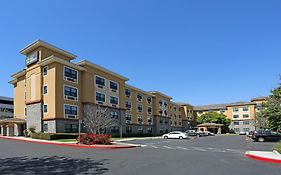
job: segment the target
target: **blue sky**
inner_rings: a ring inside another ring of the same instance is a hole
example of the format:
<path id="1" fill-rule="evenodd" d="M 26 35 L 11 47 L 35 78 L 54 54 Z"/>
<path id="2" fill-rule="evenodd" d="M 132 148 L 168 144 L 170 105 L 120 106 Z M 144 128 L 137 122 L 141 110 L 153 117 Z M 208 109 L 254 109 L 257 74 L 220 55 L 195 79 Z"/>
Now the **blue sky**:
<path id="1" fill-rule="evenodd" d="M 1 55 L 0 80 L 1 84 L 0 95 L 5 96 L 13 96 L 13 87 L 9 85 L 10 75 L 24 68 L 25 57 L 19 54 L 19 50 L 33 41 L 39 38 L 78 55 L 78 60 L 87 59 L 131 79 L 128 83 L 144 90 L 157 90 L 172 96 L 175 101 L 187 102 L 196 105 L 242 101 L 247 101 L 256 96 L 265 95 L 280 82 L 278 76 L 281 72 L 281 1 L 277 0 L 266 1 L 262 0 L 162 0 L 104 0 L 100 1 L 90 0 L 73 1 L 69 0 L 54 0 L 42 1 L 2 0 L 0 4 L 0 45 Z"/>

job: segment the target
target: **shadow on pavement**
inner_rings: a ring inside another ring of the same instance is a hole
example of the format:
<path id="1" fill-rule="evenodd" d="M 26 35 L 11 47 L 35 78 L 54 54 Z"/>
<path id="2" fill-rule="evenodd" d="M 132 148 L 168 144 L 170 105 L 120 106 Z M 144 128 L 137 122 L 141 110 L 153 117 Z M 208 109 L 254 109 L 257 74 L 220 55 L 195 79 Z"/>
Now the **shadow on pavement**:
<path id="1" fill-rule="evenodd" d="M 51 157 L 42 157 L 38 158 L 20 157 L 16 157 L 10 158 L 0 159 L 0 174 L 41 174 L 39 175 L 46 174 L 66 174 L 70 175 L 79 174 L 103 174 L 108 172 L 108 168 L 105 168 L 104 165 L 105 160 L 96 161 L 89 159 L 75 159 L 57 156 Z"/>

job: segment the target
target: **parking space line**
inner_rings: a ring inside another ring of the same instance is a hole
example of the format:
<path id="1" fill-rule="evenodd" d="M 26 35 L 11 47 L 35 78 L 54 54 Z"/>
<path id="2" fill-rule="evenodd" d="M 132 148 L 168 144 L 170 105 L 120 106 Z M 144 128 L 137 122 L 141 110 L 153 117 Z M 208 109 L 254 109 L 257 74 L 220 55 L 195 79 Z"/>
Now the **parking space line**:
<path id="1" fill-rule="evenodd" d="M 174 149 L 174 148 L 167 146 L 162 146 L 168 149 Z"/>
<path id="2" fill-rule="evenodd" d="M 190 147 L 194 150 L 201 151 L 207 151 L 207 150 L 200 148 L 194 147 Z"/>
<path id="3" fill-rule="evenodd" d="M 177 148 L 185 150 L 191 150 L 189 148 L 181 147 L 177 147 Z"/>

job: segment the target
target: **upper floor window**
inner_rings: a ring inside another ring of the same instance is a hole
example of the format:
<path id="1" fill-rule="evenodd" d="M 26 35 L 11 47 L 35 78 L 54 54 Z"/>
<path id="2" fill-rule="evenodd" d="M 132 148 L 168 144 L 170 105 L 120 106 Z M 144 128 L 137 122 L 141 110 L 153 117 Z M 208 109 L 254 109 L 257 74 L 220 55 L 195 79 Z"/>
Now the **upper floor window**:
<path id="1" fill-rule="evenodd" d="M 237 108 L 233 108 L 233 112 L 238 112 L 240 110 Z"/>
<path id="2" fill-rule="evenodd" d="M 249 118 L 249 114 L 243 114 L 243 118 Z"/>
<path id="3" fill-rule="evenodd" d="M 110 113 L 111 117 L 111 118 L 116 119 L 118 119 L 118 112 L 117 111 L 113 111 Z"/>
<path id="4" fill-rule="evenodd" d="M 247 120 L 245 121 L 243 121 L 243 125 L 249 125 L 251 123 Z"/>
<path id="5" fill-rule="evenodd" d="M 239 118 L 239 115 L 233 115 L 233 118 Z"/>
<path id="6" fill-rule="evenodd" d="M 46 114 L 48 113 L 48 106 L 49 105 L 45 104 L 43 106 L 43 113 Z"/>
<path id="7" fill-rule="evenodd" d="M 159 110 L 159 115 L 162 116 L 163 115 L 163 111 L 161 110 Z"/>
<path id="8" fill-rule="evenodd" d="M 150 124 L 152 124 L 152 118 L 148 118 L 147 122 Z"/>
<path id="9" fill-rule="evenodd" d="M 142 116 L 138 116 L 138 122 L 141 124 L 143 121 L 143 117 Z"/>
<path id="10" fill-rule="evenodd" d="M 105 102 L 105 94 L 97 92 L 96 93 L 96 101 Z"/>
<path id="11" fill-rule="evenodd" d="M 137 108 L 138 112 L 142 112 L 143 109 L 142 104 L 137 104 Z"/>
<path id="12" fill-rule="evenodd" d="M 48 66 L 47 66 L 43 68 L 43 76 L 49 75 L 48 74 Z"/>
<path id="13" fill-rule="evenodd" d="M 96 83 L 98 86 L 99 87 L 103 88 L 105 85 L 105 79 L 101 77 L 97 76 L 95 77 L 96 79 Z"/>
<path id="14" fill-rule="evenodd" d="M 162 106 L 163 105 L 163 101 L 161 100 L 159 100 L 159 106 Z"/>
<path id="15" fill-rule="evenodd" d="M 68 86 L 64 86 L 64 98 L 69 100 L 73 100 L 77 101 L 78 93 L 78 89 L 73 87 Z"/>
<path id="16" fill-rule="evenodd" d="M 128 113 L 125 114 L 126 123 L 130 123 L 132 119 L 132 115 Z"/>
<path id="17" fill-rule="evenodd" d="M 118 97 L 110 96 L 110 103 L 116 105 L 118 105 Z"/>
<path id="18" fill-rule="evenodd" d="M 131 110 L 132 106 L 131 102 L 130 101 L 126 101 L 126 108 L 127 110 Z"/>
<path id="19" fill-rule="evenodd" d="M 65 80 L 77 83 L 78 81 L 78 72 L 76 70 L 66 67 L 64 67 L 64 78 Z"/>
<path id="20" fill-rule="evenodd" d="M 112 89 L 115 93 L 118 89 L 118 83 L 111 81 L 110 82 L 110 89 Z"/>
<path id="21" fill-rule="evenodd" d="M 239 121 L 235 121 L 234 120 L 233 125 L 239 125 Z"/>
<path id="22" fill-rule="evenodd" d="M 167 102 L 164 102 L 164 106 L 167 107 Z"/>
<path id="23" fill-rule="evenodd" d="M 248 111 L 250 109 L 247 107 L 243 107 L 243 111 Z"/>
<path id="24" fill-rule="evenodd" d="M 48 94 L 48 85 L 44 85 L 43 88 L 43 94 L 46 95 Z"/>
<path id="25" fill-rule="evenodd" d="M 125 94 L 127 98 L 130 98 L 131 96 L 131 90 L 129 89 L 125 89 Z"/>
<path id="26" fill-rule="evenodd" d="M 152 97 L 148 96 L 147 99 L 147 103 L 150 104 L 151 104 L 152 100 Z"/>
<path id="27" fill-rule="evenodd" d="M 147 107 L 147 111 L 149 115 L 150 114 L 152 113 L 152 107 L 148 106 L 150 107 Z"/>
<path id="28" fill-rule="evenodd" d="M 138 101 L 142 101 L 142 95 L 139 93 L 137 93 L 137 99 Z"/>
<path id="29" fill-rule="evenodd" d="M 74 119 L 77 118 L 78 112 L 78 107 L 73 105 L 64 105 L 64 110 L 65 116 L 66 118 L 70 118 Z"/>

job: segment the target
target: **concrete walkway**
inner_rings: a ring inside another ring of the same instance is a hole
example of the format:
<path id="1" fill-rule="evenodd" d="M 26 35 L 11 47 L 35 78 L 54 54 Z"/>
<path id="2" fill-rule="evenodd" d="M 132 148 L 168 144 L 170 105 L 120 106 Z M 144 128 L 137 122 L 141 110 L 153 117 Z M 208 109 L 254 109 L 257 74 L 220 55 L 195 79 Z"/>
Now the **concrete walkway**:
<path id="1" fill-rule="evenodd" d="M 248 151 L 245 153 L 245 157 L 246 156 L 250 158 L 266 162 L 274 163 L 278 163 L 281 164 L 281 154 L 276 151 L 271 152 L 261 151 Z"/>
<path id="2" fill-rule="evenodd" d="M 40 144 L 47 144 L 52 145 L 69 147 L 80 148 L 88 148 L 105 149 L 121 149 L 130 148 L 139 147 L 142 145 L 132 144 L 121 143 L 115 142 L 111 142 L 114 144 L 108 145 L 89 145 L 77 144 L 77 142 L 62 142 L 46 140 L 36 139 L 29 138 L 23 137 L 14 137 L 4 136 L 0 136 L 0 138 L 4 139 L 20 141 L 35 143 Z"/>

